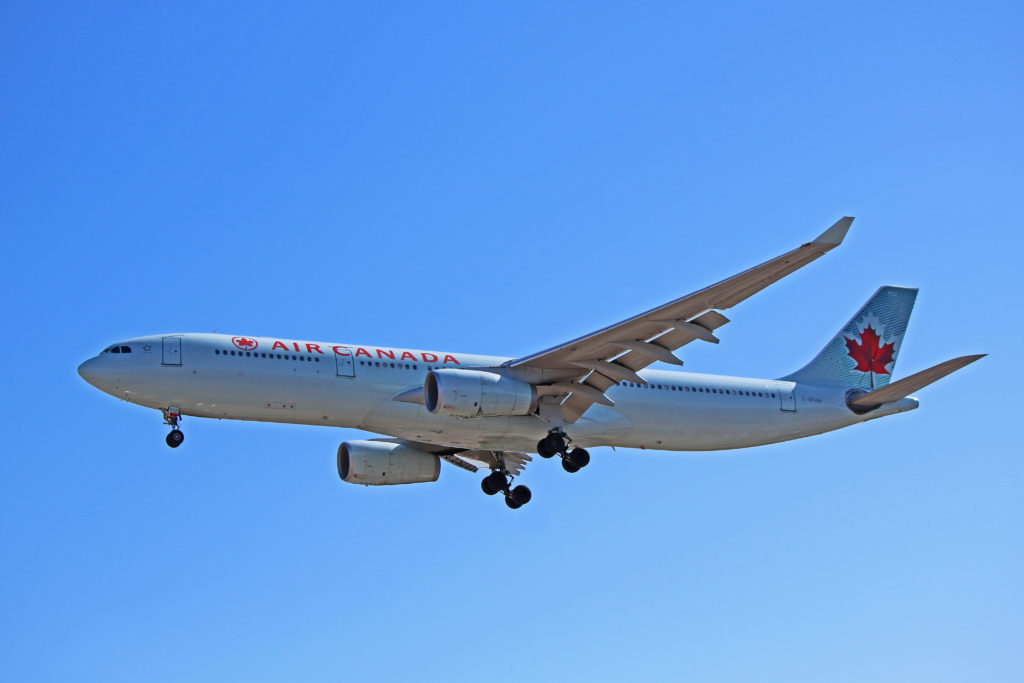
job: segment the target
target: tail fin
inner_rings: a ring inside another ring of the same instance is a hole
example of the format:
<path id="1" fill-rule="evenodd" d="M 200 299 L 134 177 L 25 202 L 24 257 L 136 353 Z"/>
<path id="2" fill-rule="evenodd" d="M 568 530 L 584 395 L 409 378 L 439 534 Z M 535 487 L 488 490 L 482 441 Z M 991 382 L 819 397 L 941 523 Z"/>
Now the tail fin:
<path id="1" fill-rule="evenodd" d="M 882 286 L 810 363 L 782 380 L 819 384 L 847 386 L 870 390 L 886 386 L 890 380 L 918 291 L 914 288 Z"/>

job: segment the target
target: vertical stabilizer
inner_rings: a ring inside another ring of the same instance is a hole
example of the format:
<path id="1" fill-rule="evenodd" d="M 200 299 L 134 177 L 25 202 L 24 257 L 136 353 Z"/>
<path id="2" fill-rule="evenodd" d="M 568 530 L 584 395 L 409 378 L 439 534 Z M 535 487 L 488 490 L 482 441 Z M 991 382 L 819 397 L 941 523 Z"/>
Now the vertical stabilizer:
<path id="1" fill-rule="evenodd" d="M 849 386 L 870 391 L 888 385 L 918 292 L 918 289 L 883 285 L 811 362 L 798 371 L 783 378 L 784 380 L 817 384 Z"/>

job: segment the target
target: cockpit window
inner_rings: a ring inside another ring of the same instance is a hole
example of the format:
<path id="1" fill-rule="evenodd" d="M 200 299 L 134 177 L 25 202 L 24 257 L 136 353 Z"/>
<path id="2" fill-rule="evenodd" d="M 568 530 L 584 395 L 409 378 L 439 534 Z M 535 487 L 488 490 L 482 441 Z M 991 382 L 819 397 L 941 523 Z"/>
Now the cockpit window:
<path id="1" fill-rule="evenodd" d="M 127 345 L 113 345 L 105 349 L 100 353 L 111 353 L 116 354 L 127 353 L 131 353 L 132 351 L 131 347 Z"/>

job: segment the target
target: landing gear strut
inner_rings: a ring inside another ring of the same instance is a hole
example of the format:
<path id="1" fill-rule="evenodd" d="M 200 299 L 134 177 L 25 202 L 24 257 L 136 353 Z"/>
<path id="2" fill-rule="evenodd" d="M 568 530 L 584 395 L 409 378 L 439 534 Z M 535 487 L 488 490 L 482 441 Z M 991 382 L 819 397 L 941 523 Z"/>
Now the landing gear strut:
<path id="1" fill-rule="evenodd" d="M 537 452 L 541 457 L 550 458 L 557 454 L 561 457 L 563 469 L 571 473 L 575 473 L 590 463 L 590 455 L 584 448 L 569 449 L 569 440 L 566 434 L 560 429 L 553 429 L 542 439 L 537 443 Z"/>
<path id="2" fill-rule="evenodd" d="M 176 448 L 182 444 L 184 440 L 184 435 L 179 428 L 179 423 L 181 419 L 181 415 L 177 408 L 173 407 L 169 407 L 163 410 L 164 420 L 164 424 L 171 426 L 172 430 L 166 437 L 165 441 L 169 447 Z"/>
<path id="3" fill-rule="evenodd" d="M 486 495 L 494 495 L 501 491 L 504 495 L 506 504 L 509 508 L 516 509 L 529 502 L 533 496 L 530 489 L 524 485 L 512 487 L 513 476 L 509 474 L 504 464 L 503 458 L 499 455 L 498 459 L 499 463 L 497 467 L 481 481 L 481 488 Z"/>

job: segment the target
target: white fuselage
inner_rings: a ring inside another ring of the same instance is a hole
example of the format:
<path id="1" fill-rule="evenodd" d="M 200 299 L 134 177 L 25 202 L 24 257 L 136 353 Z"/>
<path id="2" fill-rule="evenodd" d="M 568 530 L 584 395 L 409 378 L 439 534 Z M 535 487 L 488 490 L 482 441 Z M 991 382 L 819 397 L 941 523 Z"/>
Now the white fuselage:
<path id="1" fill-rule="evenodd" d="M 392 400 L 397 395 L 422 386 L 429 369 L 495 367 L 509 359 L 500 357 L 211 334 L 181 334 L 137 338 L 119 343 L 130 352 L 104 352 L 82 364 L 78 372 L 99 389 L 128 401 L 155 409 L 177 408 L 182 415 L 355 428 L 399 438 L 459 448 L 531 452 L 552 426 L 537 416 L 459 418 L 434 416 L 421 404 Z M 615 407 L 595 405 L 565 431 L 580 447 L 611 446 L 665 450 L 710 450 L 744 448 L 813 435 L 918 407 L 916 399 L 906 398 L 859 416 L 846 407 L 846 387 L 806 385 L 793 382 L 654 370 L 640 372 L 648 385 L 621 382 L 606 392 Z"/>

